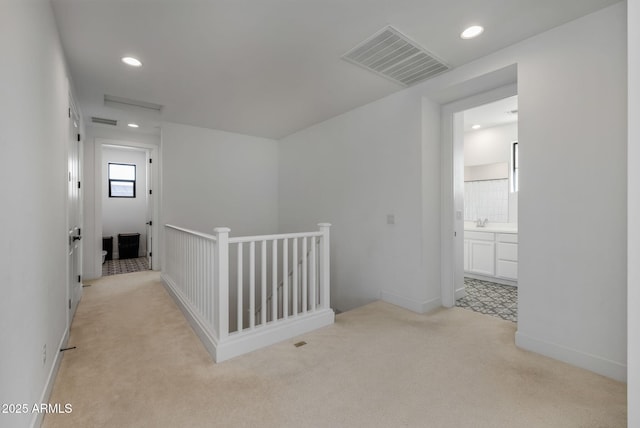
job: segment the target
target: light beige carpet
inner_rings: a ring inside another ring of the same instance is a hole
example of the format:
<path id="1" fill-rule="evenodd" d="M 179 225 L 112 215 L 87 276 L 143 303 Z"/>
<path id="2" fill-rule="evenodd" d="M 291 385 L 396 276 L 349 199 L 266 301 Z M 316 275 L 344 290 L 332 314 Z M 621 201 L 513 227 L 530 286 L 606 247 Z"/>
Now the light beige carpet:
<path id="1" fill-rule="evenodd" d="M 73 404 L 73 413 L 46 415 L 44 427 L 565 427 L 626 427 L 626 385 L 514 347 L 514 323 L 462 309 L 440 310 L 428 315 L 419 315 L 379 301 L 338 315 L 333 326 L 215 365 L 161 284 L 157 272 L 144 272 L 103 278 L 86 288 L 72 327 L 69 345 L 78 347 L 65 353 L 50 402 Z M 298 348 L 292 345 L 301 339 L 309 344 Z"/>

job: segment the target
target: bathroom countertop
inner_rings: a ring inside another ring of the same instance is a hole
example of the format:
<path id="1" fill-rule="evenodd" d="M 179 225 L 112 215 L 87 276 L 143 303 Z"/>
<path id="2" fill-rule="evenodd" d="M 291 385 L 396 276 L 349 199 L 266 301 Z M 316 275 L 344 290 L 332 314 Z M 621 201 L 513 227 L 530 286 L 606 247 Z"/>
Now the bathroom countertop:
<path id="1" fill-rule="evenodd" d="M 488 232 L 493 233 L 518 233 L 518 228 L 517 224 L 511 223 L 489 223 L 484 227 L 477 227 L 474 222 L 465 222 L 464 229 L 466 231 Z"/>

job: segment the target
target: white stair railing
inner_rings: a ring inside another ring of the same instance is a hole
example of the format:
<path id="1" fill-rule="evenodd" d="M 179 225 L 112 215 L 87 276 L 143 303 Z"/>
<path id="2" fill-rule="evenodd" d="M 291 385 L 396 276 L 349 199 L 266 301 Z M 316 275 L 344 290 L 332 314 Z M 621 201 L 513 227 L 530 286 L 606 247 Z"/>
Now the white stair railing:
<path id="1" fill-rule="evenodd" d="M 297 299 L 294 304 L 293 294 L 293 287 L 296 287 L 297 295 L 300 296 L 302 284 L 302 275 L 301 271 L 303 262 L 302 256 L 295 267 L 290 269 L 286 278 L 286 290 L 284 289 L 285 285 L 285 279 L 280 280 L 276 291 L 277 301 L 277 318 L 283 318 L 285 312 L 284 301 L 287 300 L 287 313 L 288 313 L 295 303 L 299 309 L 302 304 L 301 300 Z M 273 320 L 273 315 L 272 301 L 274 296 L 273 291 L 268 295 L 266 308 L 267 314 L 267 320 Z M 259 319 L 262 309 L 262 305 L 259 305 L 255 311 L 255 317 Z M 294 283 L 293 279 L 294 275 L 294 269 L 298 269 L 298 281 Z M 317 269 L 315 281 L 318 285 L 320 282 L 320 271 Z M 309 259 L 311 255 L 310 249 L 306 254 L 307 266 L 310 262 Z M 315 246 L 320 247 L 320 240 L 314 238 Z M 317 301 L 320 301 L 320 295 L 316 296 Z M 316 289 L 319 293 L 320 288 Z M 315 264 L 319 264 L 316 260 Z M 320 254 L 318 249 L 317 254 Z"/>
<path id="2" fill-rule="evenodd" d="M 229 228 L 216 228 L 213 236 L 171 225 L 165 225 L 165 261 L 162 277 L 166 286 L 215 360 L 220 361 L 332 323 L 335 315 L 330 307 L 330 224 L 320 223 L 318 231 L 313 232 L 244 237 L 229 237 Z M 236 330 L 231 332 L 229 326 L 231 308 L 229 274 L 231 269 L 235 275 L 235 294 Z M 230 266 L 229 253 L 235 249 L 235 266 Z M 248 313 L 247 323 L 243 317 Z M 248 253 L 245 259 L 245 248 Z"/>

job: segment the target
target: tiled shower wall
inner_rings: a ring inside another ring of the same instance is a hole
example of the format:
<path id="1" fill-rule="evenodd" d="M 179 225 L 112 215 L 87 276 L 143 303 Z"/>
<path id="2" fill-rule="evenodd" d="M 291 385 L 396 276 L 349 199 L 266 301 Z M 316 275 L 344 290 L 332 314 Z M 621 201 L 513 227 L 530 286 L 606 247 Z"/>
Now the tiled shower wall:
<path id="1" fill-rule="evenodd" d="M 487 219 L 491 222 L 500 222 L 505 223 L 509 222 L 509 179 L 499 179 L 501 180 L 469 181 L 464 183 L 464 203 L 465 221 L 474 221 L 478 219 Z"/>

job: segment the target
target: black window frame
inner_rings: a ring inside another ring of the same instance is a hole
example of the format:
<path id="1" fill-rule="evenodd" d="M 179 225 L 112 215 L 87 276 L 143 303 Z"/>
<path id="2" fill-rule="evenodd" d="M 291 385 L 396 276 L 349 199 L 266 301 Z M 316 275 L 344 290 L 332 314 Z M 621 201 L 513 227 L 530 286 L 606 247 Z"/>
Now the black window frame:
<path id="1" fill-rule="evenodd" d="M 134 170 L 134 177 L 137 177 L 137 168 L 135 164 L 121 163 L 113 162 L 109 162 L 107 170 L 108 180 L 109 198 L 136 198 L 136 179 L 131 180 L 117 179 L 112 179 L 110 175 L 110 166 L 112 165 L 133 166 Z M 124 196 L 112 195 L 112 183 L 133 183 L 133 196 Z"/>

